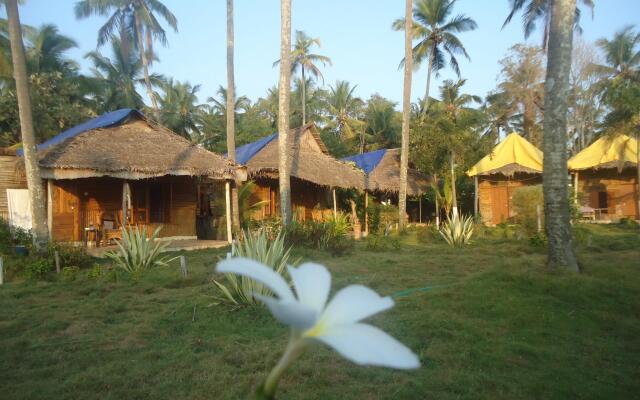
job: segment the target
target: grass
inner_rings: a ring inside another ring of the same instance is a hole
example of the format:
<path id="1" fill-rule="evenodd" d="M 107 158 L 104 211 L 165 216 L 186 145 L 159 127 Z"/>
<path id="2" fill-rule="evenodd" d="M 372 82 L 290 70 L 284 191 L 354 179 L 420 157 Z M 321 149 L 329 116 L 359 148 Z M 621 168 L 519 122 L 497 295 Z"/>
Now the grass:
<path id="1" fill-rule="evenodd" d="M 550 399 L 581 398 L 626 399 L 636 397 L 640 386 L 640 234 L 632 228 L 609 226 L 579 226 L 576 231 L 577 249 L 583 274 L 546 270 L 544 250 L 512 237 L 508 230 L 483 230 L 471 245 L 460 249 L 447 247 L 440 239 L 418 231 L 401 236 L 401 250 L 368 251 L 362 242 L 351 255 L 334 258 L 323 252 L 295 249 L 296 256 L 325 263 L 334 275 L 333 291 L 350 283 L 361 283 L 396 298 L 396 308 L 373 318 L 372 323 L 388 331 L 419 354 L 423 367 L 411 372 L 354 366 L 323 345 L 306 352 L 285 375 L 280 385 L 281 399 L 430 399 L 513 398 Z M 75 398 L 118 399 L 246 399 L 275 363 L 286 345 L 288 329 L 276 323 L 264 308 L 247 308 L 233 311 L 223 306 L 213 306 L 212 267 L 224 251 L 187 252 L 190 275 L 184 280 L 177 267 L 154 270 L 139 281 L 96 282 L 84 277 L 72 282 L 10 283 L 0 287 L 0 387 L 2 399 Z"/>

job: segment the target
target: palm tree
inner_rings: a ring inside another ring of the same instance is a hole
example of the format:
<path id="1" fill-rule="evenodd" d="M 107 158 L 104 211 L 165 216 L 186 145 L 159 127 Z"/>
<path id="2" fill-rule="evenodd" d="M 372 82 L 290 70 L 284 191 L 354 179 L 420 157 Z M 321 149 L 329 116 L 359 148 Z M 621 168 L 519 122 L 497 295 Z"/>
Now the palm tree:
<path id="1" fill-rule="evenodd" d="M 288 143 L 289 129 L 290 85 L 291 81 L 290 77 L 292 68 L 291 49 L 291 0 L 281 0 L 281 35 L 280 58 L 280 71 L 278 92 L 279 96 L 278 119 L 278 129 L 279 163 L 278 167 L 279 173 L 279 184 L 281 207 L 281 213 L 282 223 L 284 227 L 288 226 L 291 220 L 291 197 L 290 178 L 288 168 Z"/>
<path id="2" fill-rule="evenodd" d="M 159 85 L 163 92 L 163 96 L 159 96 L 161 123 L 173 131 L 188 139 L 192 139 L 193 135 L 198 135 L 201 122 L 202 106 L 197 104 L 198 100 L 197 93 L 200 89 L 200 85 L 192 85 L 187 82 L 181 83 L 170 78 Z"/>
<path id="3" fill-rule="evenodd" d="M 32 217 L 33 246 L 39 251 L 45 251 L 48 240 L 47 215 L 45 205 L 45 200 L 43 187 L 38 164 L 32 113 L 27 74 L 27 69 L 20 21 L 17 0 L 6 0 L 5 4 L 7 9 L 8 23 L 13 69 L 17 95 L 22 139 L 24 154 L 26 175 L 30 198 L 30 209 Z"/>
<path id="4" fill-rule="evenodd" d="M 373 143 L 383 148 L 397 147 L 399 143 L 398 133 L 401 129 L 398 121 L 397 114 L 395 109 L 396 103 L 389 100 L 379 95 L 373 95 L 368 101 L 364 116 L 365 117 L 366 127 L 362 132 L 361 143 L 361 152 L 365 152 L 368 142 Z"/>
<path id="5" fill-rule="evenodd" d="M 227 0 L 227 86 L 228 94 L 226 100 L 227 110 L 232 110 L 231 114 L 227 112 L 226 119 L 227 156 L 230 161 L 235 161 L 236 157 L 235 142 L 235 110 L 234 105 L 235 94 L 234 71 L 234 29 L 233 6 L 233 0 Z M 232 205 L 232 217 L 233 223 L 236 229 L 240 229 L 240 216 L 238 196 L 238 190 L 235 183 L 232 188 L 231 197 Z"/>
<path id="6" fill-rule="evenodd" d="M 426 113 L 429 101 L 430 84 L 432 73 L 438 74 L 446 65 L 445 56 L 449 57 L 448 64 L 460 78 L 460 68 L 456 56 L 462 55 L 471 60 L 464 46 L 456 34 L 477 29 L 477 24 L 473 19 L 461 14 L 449 19 L 456 0 L 418 0 L 413 11 L 413 17 L 415 21 L 413 28 L 413 38 L 419 41 L 413 48 L 413 59 L 414 65 L 419 66 L 423 61 L 427 60 L 427 81 L 424 100 L 423 112 Z M 405 25 L 403 19 L 399 19 L 393 22 L 392 28 L 397 31 L 403 30 Z"/>
<path id="7" fill-rule="evenodd" d="M 230 102 L 233 109 L 233 114 L 235 117 L 235 122 L 237 122 L 237 114 L 241 111 L 246 111 L 251 106 L 251 102 L 249 98 L 245 96 L 241 96 L 235 99 L 235 102 L 229 101 L 228 92 L 226 88 L 220 86 L 216 92 L 219 98 L 209 97 L 207 98 L 207 102 L 212 103 L 211 107 L 213 112 L 217 113 L 227 119 L 227 108 Z"/>
<path id="8" fill-rule="evenodd" d="M 93 77 L 87 80 L 87 85 L 96 97 L 96 104 L 100 112 L 105 112 L 120 108 L 129 108 L 140 109 L 144 107 L 143 99 L 137 91 L 136 86 L 145 82 L 142 76 L 142 65 L 137 55 L 129 52 L 128 59 L 123 58 L 119 39 L 114 37 L 111 41 L 112 45 L 112 55 L 111 59 L 95 51 L 88 53 L 85 57 L 92 61 L 93 65 L 92 71 Z M 150 74 L 149 79 L 153 86 L 159 86 L 163 84 L 163 76 L 155 74 Z"/>
<path id="9" fill-rule="evenodd" d="M 258 99 L 256 105 L 260 111 L 259 112 L 261 116 L 269 121 L 272 128 L 277 130 L 277 123 L 279 108 L 279 94 L 277 86 L 273 86 L 267 90 L 267 95 L 263 98 Z"/>
<path id="10" fill-rule="evenodd" d="M 60 72 L 65 73 L 78 70 L 78 64 L 66 57 L 66 52 L 79 46 L 73 38 L 60 34 L 58 28 L 54 25 L 50 24 L 46 24 L 38 29 L 32 29 L 24 33 L 31 46 L 26 52 L 27 62 L 27 66 L 30 73 L 54 72 Z"/>
<path id="11" fill-rule="evenodd" d="M 320 38 L 311 38 L 302 31 L 296 31 L 296 40 L 295 45 L 291 52 L 291 72 L 295 73 L 299 68 L 301 72 L 302 106 L 302 125 L 306 124 L 306 78 L 306 72 L 308 72 L 316 79 L 320 78 L 323 79 L 322 73 L 316 63 L 321 63 L 323 66 L 332 65 L 330 58 L 322 55 L 310 53 L 311 49 L 314 45 L 321 47 Z M 278 65 L 281 61 L 281 59 L 274 62 L 274 66 Z"/>
<path id="12" fill-rule="evenodd" d="M 506 26 L 518 12 L 523 11 L 522 21 L 525 37 L 528 38 L 535 29 L 537 21 L 542 20 L 543 24 L 543 34 L 541 47 L 546 51 L 548 47 L 551 18 L 551 12 L 552 0 L 510 0 L 510 6 L 511 10 L 504 22 L 502 28 Z M 576 7 L 574 18 L 574 27 L 578 32 L 582 32 L 579 23 L 581 14 L 581 10 Z M 583 5 L 591 9 L 593 16 L 594 0 L 579 0 Z"/>
<path id="13" fill-rule="evenodd" d="M 597 72 L 606 77 L 614 79 L 638 79 L 640 68 L 640 33 L 636 32 L 633 25 L 628 25 L 615 33 L 612 41 L 602 37 L 596 41 L 596 45 L 600 48 L 604 55 L 607 65 L 594 65 Z"/>
<path id="14" fill-rule="evenodd" d="M 160 119 L 157 103 L 149 71 L 149 66 L 155 58 L 153 48 L 154 39 L 165 45 L 167 44 L 166 33 L 155 15 L 161 16 L 177 33 L 177 19 L 163 3 L 158 0 L 81 0 L 75 4 L 75 13 L 77 18 L 85 18 L 93 15 L 108 16 L 108 20 L 100 29 L 98 33 L 98 46 L 102 45 L 113 38 L 115 31 L 120 34 L 122 57 L 128 59 L 129 47 L 131 41 L 138 50 L 142 66 L 146 88 L 156 119 Z"/>
<path id="15" fill-rule="evenodd" d="M 547 68 L 544 98 L 544 126 L 543 149 L 544 153 L 543 182 L 545 221 L 545 228 L 548 240 L 548 266 L 553 267 L 566 267 L 575 271 L 579 271 L 572 245 L 572 237 L 568 193 L 567 170 L 567 115 L 572 51 L 573 29 L 575 18 L 576 0 L 555 0 L 549 8 L 550 13 Z"/>
<path id="16" fill-rule="evenodd" d="M 480 103 L 482 99 L 478 96 L 461 93 L 461 88 L 465 83 L 466 79 L 461 79 L 456 82 L 446 79 L 440 89 L 441 102 L 445 113 L 455 124 L 458 120 L 459 115 L 471 102 Z M 450 168 L 451 180 L 452 212 L 455 217 L 458 212 L 457 201 L 456 185 L 455 162 L 455 145 L 450 145 Z"/>
<path id="17" fill-rule="evenodd" d="M 406 205 L 408 164 L 409 150 L 409 138 L 411 103 L 411 88 L 413 55 L 412 52 L 412 34 L 413 30 L 412 5 L 412 0 L 406 0 L 405 9 L 405 24 L 404 28 L 405 34 L 405 58 L 404 73 L 403 96 L 402 127 L 401 156 L 399 198 L 399 229 L 404 229 L 406 225 Z"/>
<path id="18" fill-rule="evenodd" d="M 343 140 L 351 140 L 360 137 L 360 151 L 362 154 L 364 131 L 364 122 L 360 120 L 364 106 L 364 102 L 353 94 L 357 86 L 351 86 L 348 81 L 337 80 L 335 86 L 330 86 L 330 91 L 326 100 L 326 104 L 329 116 L 326 126 Z"/>

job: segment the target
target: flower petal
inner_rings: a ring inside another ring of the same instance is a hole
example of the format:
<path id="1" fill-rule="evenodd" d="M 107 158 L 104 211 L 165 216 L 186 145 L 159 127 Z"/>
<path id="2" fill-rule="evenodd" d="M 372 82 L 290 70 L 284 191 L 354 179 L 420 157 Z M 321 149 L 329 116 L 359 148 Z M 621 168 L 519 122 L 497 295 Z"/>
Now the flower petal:
<path id="1" fill-rule="evenodd" d="M 237 257 L 223 260 L 217 264 L 216 272 L 225 273 L 232 273 L 248 277 L 260 282 L 268 287 L 277 295 L 279 299 L 284 301 L 295 302 L 295 298 L 289 286 L 283 277 L 268 267 L 254 260 L 247 258 Z"/>
<path id="2" fill-rule="evenodd" d="M 328 298 L 331 285 L 331 276 L 329 272 L 324 266 L 313 263 L 306 263 L 297 268 L 289 267 L 288 270 L 293 282 L 298 300 L 302 303 L 314 309 L 319 315 L 324 308 Z"/>
<path id="3" fill-rule="evenodd" d="M 420 362 L 416 354 L 404 345 L 380 329 L 367 324 L 358 323 L 334 326 L 327 330 L 321 335 L 314 338 L 323 342 L 333 348 L 344 357 L 360 365 L 373 365 L 401 369 L 412 369 L 420 367 Z"/>
<path id="4" fill-rule="evenodd" d="M 325 327 L 332 325 L 340 325 L 354 323 L 373 315 L 393 307 L 394 303 L 390 297 L 381 297 L 376 292 L 371 289 L 361 285 L 351 285 L 338 291 L 329 303 L 321 317 L 321 324 Z"/>
<path id="5" fill-rule="evenodd" d="M 302 330 L 306 330 L 314 325 L 317 319 L 318 313 L 313 309 L 302 303 L 295 301 L 282 301 L 271 297 L 254 294 L 254 296 L 266 304 L 275 318 L 286 325 Z"/>

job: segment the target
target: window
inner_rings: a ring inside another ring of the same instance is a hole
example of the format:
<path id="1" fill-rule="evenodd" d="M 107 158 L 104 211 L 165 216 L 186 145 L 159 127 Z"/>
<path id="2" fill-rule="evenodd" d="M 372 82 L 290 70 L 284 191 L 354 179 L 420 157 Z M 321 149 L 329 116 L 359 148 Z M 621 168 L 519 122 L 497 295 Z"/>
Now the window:
<path id="1" fill-rule="evenodd" d="M 608 207 L 608 205 L 607 192 L 603 191 L 599 191 L 601 192 L 598 192 L 598 208 L 603 209 L 607 209 Z"/>

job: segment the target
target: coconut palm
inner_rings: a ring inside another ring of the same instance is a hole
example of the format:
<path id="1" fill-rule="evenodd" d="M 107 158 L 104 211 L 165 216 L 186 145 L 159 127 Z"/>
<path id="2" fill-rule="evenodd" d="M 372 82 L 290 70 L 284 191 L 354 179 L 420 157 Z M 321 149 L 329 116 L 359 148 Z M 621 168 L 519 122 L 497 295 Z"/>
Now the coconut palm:
<path id="1" fill-rule="evenodd" d="M 279 161 L 278 165 L 279 183 L 279 189 L 281 205 L 281 215 L 283 227 L 287 227 L 291 220 L 291 198 L 290 177 L 288 169 L 288 146 L 290 123 L 289 125 L 290 91 L 292 62 L 291 55 L 291 0 L 281 0 L 281 20 L 280 55 L 280 68 L 278 92 L 279 97 L 278 116 L 278 147 Z"/>
<path id="2" fill-rule="evenodd" d="M 640 78 L 640 33 L 635 31 L 634 25 L 629 25 L 616 32 L 611 40 L 605 38 L 601 38 L 596 41 L 596 44 L 604 54 L 606 65 L 594 65 L 597 72 L 609 78 L 632 79 L 636 79 Z"/>
<path id="3" fill-rule="evenodd" d="M 404 229 L 406 225 L 406 206 L 408 165 L 409 149 L 409 137 L 411 105 L 411 88 L 413 55 L 412 52 L 412 37 L 413 27 L 412 8 L 413 10 L 412 0 L 406 0 L 405 5 L 405 24 L 404 28 L 405 34 L 405 61 L 404 70 L 403 93 L 402 129 L 400 175 L 399 198 L 399 228 Z"/>
<path id="4" fill-rule="evenodd" d="M 260 115 L 269 121 L 272 128 L 276 130 L 277 126 L 279 95 L 277 86 L 273 86 L 267 90 L 267 95 L 256 102 L 256 106 L 258 107 Z"/>
<path id="5" fill-rule="evenodd" d="M 440 88 L 441 103 L 445 113 L 455 124 L 457 122 L 461 112 L 465 110 L 472 103 L 480 103 L 482 99 L 478 96 L 461 93 L 461 88 L 465 83 L 466 79 L 461 79 L 455 82 L 451 80 L 445 80 Z M 455 148 L 459 146 L 450 145 L 450 161 L 452 208 L 453 215 L 457 216 L 458 209 L 457 204 L 455 162 L 456 153 Z M 459 138 L 454 138 L 455 139 L 462 140 Z"/>
<path id="6" fill-rule="evenodd" d="M 228 93 L 226 88 L 220 86 L 216 92 L 219 98 L 209 97 L 207 98 L 207 102 L 211 104 L 212 111 L 220 115 L 224 116 L 226 121 L 227 115 L 227 108 L 229 103 L 228 98 Z M 234 106 L 233 114 L 235 115 L 235 122 L 237 122 L 237 114 L 241 111 L 245 111 L 251 106 L 251 102 L 249 98 L 245 96 L 241 96 L 235 99 Z"/>
<path id="7" fill-rule="evenodd" d="M 45 205 L 44 191 L 38 164 L 30 96 L 26 61 L 17 0 L 6 0 L 5 4 L 7 9 L 8 23 L 12 61 L 13 73 L 15 81 L 20 120 L 21 133 L 24 152 L 25 169 L 30 200 L 30 209 L 32 217 L 32 230 L 34 247 L 39 251 L 45 251 L 48 240 L 47 215 Z"/>
<path id="8" fill-rule="evenodd" d="M 551 17 L 551 10 L 552 0 L 509 0 L 511 10 L 503 24 L 503 28 L 510 23 L 512 19 L 518 12 L 523 11 L 522 23 L 526 39 L 527 39 L 536 28 L 536 24 L 541 20 L 543 24 L 542 48 L 546 51 L 548 46 Z M 581 28 L 579 24 L 581 13 L 580 8 L 575 7 L 574 24 L 575 29 L 581 32 Z M 579 0 L 584 6 L 590 8 L 593 16 L 594 0 Z"/>
<path id="9" fill-rule="evenodd" d="M 197 104 L 198 100 L 197 93 L 200 89 L 200 85 L 192 85 L 187 82 L 181 83 L 170 78 L 160 84 L 163 95 L 158 97 L 159 101 L 161 120 L 162 124 L 177 133 L 186 138 L 191 139 L 193 135 L 198 135 L 201 122 L 202 106 Z"/>
<path id="10" fill-rule="evenodd" d="M 163 45 L 167 44 L 166 32 L 156 16 L 162 17 L 177 33 L 177 19 L 165 5 L 158 0 L 81 0 L 75 4 L 75 13 L 77 18 L 84 18 L 94 15 L 107 16 L 108 20 L 98 31 L 98 46 L 102 45 L 113 38 L 116 31 L 120 36 L 122 58 L 128 58 L 129 49 L 131 43 L 137 48 L 142 67 L 147 94 L 152 103 L 152 106 L 156 119 L 160 120 L 160 117 L 151 77 L 149 73 L 149 66 L 155 58 L 153 47 L 154 40 L 158 40 Z"/>
<path id="11" fill-rule="evenodd" d="M 431 77 L 434 72 L 438 77 L 438 73 L 447 65 L 446 57 L 449 56 L 448 64 L 460 78 L 460 70 L 458 61 L 456 56 L 462 55 L 470 60 L 468 53 L 456 34 L 477 29 L 477 24 L 473 19 L 462 14 L 450 18 L 456 0 L 417 0 L 413 13 L 413 36 L 418 42 L 413 48 L 413 63 L 417 67 L 425 61 L 427 62 L 427 81 L 423 105 L 423 112 L 426 112 L 428 106 Z M 404 30 L 404 19 L 397 19 L 391 27 L 395 30 Z"/>
<path id="12" fill-rule="evenodd" d="M 54 25 L 50 24 L 46 24 L 37 29 L 32 29 L 25 32 L 25 36 L 31 45 L 26 53 L 27 61 L 27 66 L 30 73 L 54 72 L 60 72 L 65 73 L 78 70 L 78 64 L 66 57 L 66 53 L 70 50 L 78 47 L 77 41 L 67 36 L 60 34 L 58 28 Z"/>
<path id="13" fill-rule="evenodd" d="M 327 123 L 327 127 L 343 140 L 352 140 L 358 137 L 363 138 L 364 121 L 360 120 L 362 117 L 364 102 L 353 94 L 358 85 L 351 86 L 348 81 L 337 80 L 335 86 L 330 86 L 330 90 L 326 100 L 326 105 L 328 113 Z M 360 142 L 362 145 L 362 138 Z"/>
<path id="14" fill-rule="evenodd" d="M 144 107 L 142 96 L 136 91 L 136 86 L 145 83 L 142 73 L 142 66 L 137 54 L 130 53 L 127 59 L 123 58 L 119 39 L 114 37 L 111 41 L 112 45 L 112 58 L 108 58 L 97 51 L 90 52 L 86 56 L 93 64 L 92 72 L 94 76 L 88 80 L 87 85 L 96 97 L 96 102 L 100 112 L 110 111 L 120 108 L 129 108 L 140 109 Z M 151 73 L 149 80 L 153 86 L 160 86 L 163 82 L 163 76 Z"/>
<path id="15" fill-rule="evenodd" d="M 572 244 L 568 191 L 567 170 L 567 115 L 569 96 L 569 86 L 572 52 L 573 30 L 575 18 L 576 0 L 554 0 L 550 6 L 547 73 L 546 74 L 544 100 L 544 126 L 543 149 L 544 154 L 543 179 L 545 226 L 548 242 L 548 257 L 547 262 L 550 267 L 566 267 L 575 271 L 579 270 Z"/>
<path id="16" fill-rule="evenodd" d="M 228 95 L 226 99 L 226 106 L 227 110 L 232 110 L 232 113 L 227 113 L 226 118 L 226 130 L 227 152 L 227 158 L 232 161 L 236 159 L 235 136 L 235 112 L 234 101 L 235 97 L 234 68 L 234 29 L 233 6 L 233 0 L 227 0 L 227 14 L 226 12 L 227 34 L 226 40 L 227 46 L 227 57 L 226 61 L 227 73 L 227 85 Z M 232 215 L 233 223 L 236 229 L 240 228 L 240 219 L 238 199 L 238 188 L 233 184 L 231 195 L 232 207 Z"/>
<path id="17" fill-rule="evenodd" d="M 307 72 L 316 79 L 321 78 L 323 81 L 323 76 L 317 64 L 320 63 L 324 66 L 328 65 L 332 65 L 330 58 L 319 54 L 310 53 L 312 47 L 315 46 L 321 47 L 321 43 L 319 38 L 311 38 L 302 31 L 296 31 L 296 41 L 294 47 L 291 52 L 291 72 L 294 73 L 299 69 L 301 73 L 302 104 L 302 125 L 306 124 L 306 103 L 307 99 L 306 92 L 306 74 Z M 274 63 L 274 67 L 279 64 L 281 60 L 278 60 Z"/>

